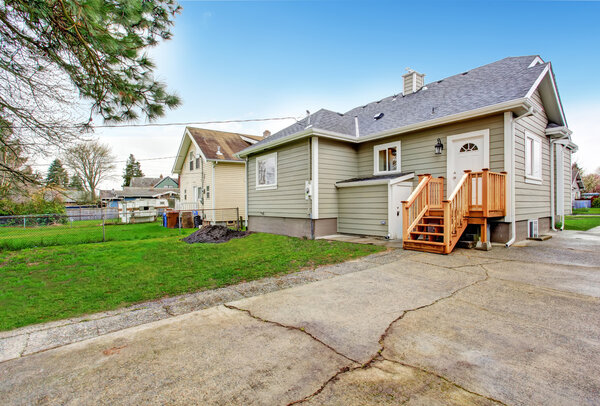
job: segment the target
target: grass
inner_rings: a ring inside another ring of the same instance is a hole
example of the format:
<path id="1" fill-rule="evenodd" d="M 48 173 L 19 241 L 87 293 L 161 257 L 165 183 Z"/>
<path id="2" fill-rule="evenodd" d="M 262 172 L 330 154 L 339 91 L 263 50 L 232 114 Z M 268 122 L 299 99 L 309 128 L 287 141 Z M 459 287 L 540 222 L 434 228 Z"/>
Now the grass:
<path id="1" fill-rule="evenodd" d="M 600 208 L 583 208 L 579 209 L 573 209 L 573 213 L 574 215 L 581 214 L 591 214 L 600 215 Z"/>
<path id="2" fill-rule="evenodd" d="M 180 235 L 141 239 L 141 236 L 156 235 L 156 230 L 139 225 L 129 226 L 132 234 L 139 228 L 139 234 L 133 235 L 125 231 L 121 234 L 122 240 L 98 244 L 67 245 L 0 252 L 0 331 L 32 324 L 72 317 L 121 307 L 139 302 L 224 286 L 241 282 L 294 272 L 309 267 L 339 262 L 381 251 L 382 247 L 316 240 L 308 240 L 268 234 L 255 234 L 221 244 L 187 244 L 180 241 Z M 159 227 L 165 236 L 170 232 Z"/>
<path id="3" fill-rule="evenodd" d="M 596 227 L 600 226 L 600 216 L 565 216 L 565 229 L 572 230 L 576 230 L 585 231 L 590 229 Z"/>
<path id="4" fill-rule="evenodd" d="M 27 248 L 50 246 L 86 244 L 103 241 L 102 220 L 87 220 L 85 221 L 78 221 L 66 224 L 43 226 L 26 228 L 18 227 L 0 227 L 0 250 L 19 250 Z M 138 240 L 160 237 L 181 235 L 183 233 L 178 229 L 165 229 L 159 222 L 132 224 L 107 224 L 105 228 L 105 241 L 115 241 Z M 183 230 L 184 233 L 189 234 L 190 230 Z"/>

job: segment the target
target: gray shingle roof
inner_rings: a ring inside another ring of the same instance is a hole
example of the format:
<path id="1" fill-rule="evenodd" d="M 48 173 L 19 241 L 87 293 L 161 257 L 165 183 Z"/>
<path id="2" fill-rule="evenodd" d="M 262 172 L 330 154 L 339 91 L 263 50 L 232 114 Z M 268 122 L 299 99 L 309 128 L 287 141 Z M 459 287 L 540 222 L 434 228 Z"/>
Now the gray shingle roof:
<path id="1" fill-rule="evenodd" d="M 497 104 L 525 97 L 548 63 L 538 64 L 529 68 L 530 63 L 538 56 L 510 57 L 440 80 L 426 84 L 422 89 L 414 93 L 406 95 L 401 94 L 390 96 L 378 101 L 354 108 L 342 114 L 322 109 L 290 126 L 255 144 L 252 148 L 269 143 L 304 130 L 310 125 L 315 129 L 327 130 L 352 136 L 356 136 L 355 116 L 358 120 L 360 137 L 398 128 Z M 377 121 L 373 117 L 381 112 L 384 116 Z"/>

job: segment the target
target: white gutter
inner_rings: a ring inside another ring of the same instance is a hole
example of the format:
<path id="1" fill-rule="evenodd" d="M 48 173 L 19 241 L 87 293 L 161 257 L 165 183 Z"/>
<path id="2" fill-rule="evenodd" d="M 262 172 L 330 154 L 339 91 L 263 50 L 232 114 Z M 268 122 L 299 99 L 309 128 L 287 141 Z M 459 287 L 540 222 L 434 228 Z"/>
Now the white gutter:
<path id="1" fill-rule="evenodd" d="M 514 243 L 516 239 L 516 215 L 515 180 L 516 176 L 515 175 L 515 123 L 520 120 L 526 117 L 533 115 L 535 111 L 532 105 L 528 110 L 528 111 L 512 120 L 511 125 L 510 137 L 511 139 L 511 165 L 510 174 L 511 172 L 510 181 L 510 193 L 511 203 L 510 207 L 511 215 L 511 239 L 504 246 L 509 247 Z"/>
<path id="2" fill-rule="evenodd" d="M 555 174 L 554 162 L 556 158 L 555 144 L 566 145 L 569 141 L 569 135 L 571 132 L 567 133 L 561 133 L 562 135 L 557 138 L 550 141 L 550 166 L 551 180 L 550 184 L 551 206 L 551 228 L 553 231 L 557 231 L 555 227 L 555 200 L 557 197 L 555 194 L 555 179 L 558 178 L 558 169 Z M 564 229 L 564 215 L 563 218 L 562 225 L 561 229 Z M 563 213 L 564 211 L 564 202 L 563 204 Z"/>
<path id="3" fill-rule="evenodd" d="M 398 128 L 388 130 L 378 133 L 358 138 L 350 135 L 336 132 L 313 128 L 308 129 L 261 145 L 251 146 L 235 155 L 241 158 L 260 151 L 303 138 L 313 136 L 317 136 L 339 140 L 354 143 L 361 143 L 419 130 L 453 122 L 501 112 L 522 107 L 529 109 L 533 108 L 530 100 L 526 98 L 522 98 L 514 100 L 480 108 L 426 121 L 421 122 Z"/>

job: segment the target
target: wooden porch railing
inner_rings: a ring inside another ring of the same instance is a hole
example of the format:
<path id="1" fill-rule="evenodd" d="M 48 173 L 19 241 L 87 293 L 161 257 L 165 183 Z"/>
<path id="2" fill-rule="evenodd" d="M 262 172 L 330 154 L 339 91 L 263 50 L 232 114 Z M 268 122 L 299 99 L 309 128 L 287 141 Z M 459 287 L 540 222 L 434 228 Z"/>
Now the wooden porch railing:
<path id="1" fill-rule="evenodd" d="M 429 189 L 428 185 L 432 178 L 430 174 L 426 174 L 422 175 L 419 175 L 419 184 L 411 194 L 407 200 L 402 202 L 403 204 L 403 240 L 407 241 L 410 231 L 414 230 L 416 226 L 429 209 L 430 205 L 429 193 Z"/>
<path id="2" fill-rule="evenodd" d="M 430 210 L 442 211 L 444 228 L 443 242 L 447 249 L 451 251 L 467 223 L 471 222 L 482 225 L 482 240 L 486 241 L 483 227 L 487 225 L 487 217 L 500 217 L 506 215 L 506 172 L 490 172 L 488 168 L 478 172 L 465 171 L 463 176 L 448 199 L 444 201 L 444 177 L 434 178 L 429 174 L 420 175 L 418 185 L 408 199 L 403 202 L 403 237 L 405 241 L 410 240 L 411 233 L 420 234 L 415 231 L 417 226 Z"/>

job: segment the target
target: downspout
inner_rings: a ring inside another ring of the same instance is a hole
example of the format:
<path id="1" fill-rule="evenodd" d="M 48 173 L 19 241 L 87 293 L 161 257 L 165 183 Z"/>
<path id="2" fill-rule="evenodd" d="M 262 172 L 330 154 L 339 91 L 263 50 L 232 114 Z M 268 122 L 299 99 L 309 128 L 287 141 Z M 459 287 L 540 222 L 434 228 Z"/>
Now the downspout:
<path id="1" fill-rule="evenodd" d="M 512 120 L 511 127 L 511 174 L 510 178 L 511 214 L 511 239 L 504 245 L 508 248 L 515 242 L 516 238 L 516 211 L 515 204 L 516 206 L 515 189 L 515 150 L 516 152 L 515 143 L 515 123 L 520 120 L 526 117 L 533 115 L 535 111 L 532 105 L 528 110 L 528 111 L 517 117 Z"/>
<path id="2" fill-rule="evenodd" d="M 564 150 L 567 146 L 568 140 L 566 142 L 565 139 L 569 137 L 565 135 L 554 141 L 558 145 L 562 146 L 560 153 L 561 153 L 560 158 L 560 163 L 561 171 L 564 171 Z M 564 229 L 565 223 L 564 196 L 564 173 L 561 174 L 562 178 L 560 184 L 562 184 L 562 189 L 560 195 L 564 202 L 558 207 L 561 207 L 561 214 L 560 212 L 561 220 L 561 231 L 565 230 Z M 558 181 L 558 163 L 557 161 L 556 176 Z M 558 196 L 557 198 L 557 206 L 558 204 Z M 558 190 L 558 184 L 557 187 Z"/>
<path id="3" fill-rule="evenodd" d="M 557 140 L 551 140 L 550 143 L 550 192 L 551 202 L 550 200 L 551 206 L 551 228 L 553 231 L 557 231 L 555 227 L 555 196 L 554 187 L 555 177 L 554 168 L 555 152 L 555 145 L 554 145 Z"/>
<path id="4" fill-rule="evenodd" d="M 248 179 L 248 158 L 246 155 L 245 160 L 245 211 L 244 209 L 245 222 L 246 230 L 248 230 L 249 217 L 248 194 L 248 190 L 250 183 Z"/>

